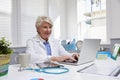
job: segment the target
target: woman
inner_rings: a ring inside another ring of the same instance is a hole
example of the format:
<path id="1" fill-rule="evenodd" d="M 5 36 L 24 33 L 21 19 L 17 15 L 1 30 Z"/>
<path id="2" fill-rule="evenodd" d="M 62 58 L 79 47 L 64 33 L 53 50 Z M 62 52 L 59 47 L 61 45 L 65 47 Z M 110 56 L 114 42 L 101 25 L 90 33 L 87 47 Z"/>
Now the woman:
<path id="1" fill-rule="evenodd" d="M 56 61 L 60 62 L 58 61 L 70 60 L 68 59 L 75 61 L 77 60 L 74 58 L 78 57 L 78 54 L 73 54 L 69 53 L 66 51 L 65 50 L 59 42 L 59 41 L 55 39 L 50 36 L 52 32 L 53 23 L 49 17 L 43 16 L 39 16 L 36 21 L 36 29 L 38 34 L 33 38 L 28 40 L 27 43 L 27 48 L 26 53 L 32 54 L 31 55 L 31 62 L 34 63 L 40 63 L 45 62 Z"/>

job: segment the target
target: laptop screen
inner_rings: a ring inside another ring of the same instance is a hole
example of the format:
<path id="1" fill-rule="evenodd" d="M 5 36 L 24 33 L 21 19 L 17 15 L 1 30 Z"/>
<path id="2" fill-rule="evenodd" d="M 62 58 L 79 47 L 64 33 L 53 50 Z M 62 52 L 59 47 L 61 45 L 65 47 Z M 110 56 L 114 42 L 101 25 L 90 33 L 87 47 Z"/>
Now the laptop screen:
<path id="1" fill-rule="evenodd" d="M 81 64 L 89 62 L 94 61 L 96 57 L 96 54 L 98 51 L 100 43 L 101 40 L 99 39 L 84 39 L 82 47 L 80 52 L 80 56 L 78 60 L 78 63 L 76 64 Z"/>

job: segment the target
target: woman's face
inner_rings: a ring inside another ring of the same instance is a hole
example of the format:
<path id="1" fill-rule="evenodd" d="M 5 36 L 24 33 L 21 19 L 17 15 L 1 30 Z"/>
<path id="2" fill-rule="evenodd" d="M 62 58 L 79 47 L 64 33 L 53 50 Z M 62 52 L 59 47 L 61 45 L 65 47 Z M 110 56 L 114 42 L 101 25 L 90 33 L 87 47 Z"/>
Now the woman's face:
<path id="1" fill-rule="evenodd" d="M 37 29 L 37 31 L 42 38 L 47 41 L 49 37 L 50 36 L 52 31 L 52 27 L 51 24 L 50 24 L 46 22 L 42 22 L 41 27 L 40 25 Z"/>

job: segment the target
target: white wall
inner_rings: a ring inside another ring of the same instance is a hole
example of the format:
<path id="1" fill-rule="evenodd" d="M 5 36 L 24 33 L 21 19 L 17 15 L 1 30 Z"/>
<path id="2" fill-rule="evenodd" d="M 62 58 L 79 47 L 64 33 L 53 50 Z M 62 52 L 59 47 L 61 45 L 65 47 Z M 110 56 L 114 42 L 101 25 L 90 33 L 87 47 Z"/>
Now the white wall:
<path id="1" fill-rule="evenodd" d="M 66 39 L 66 31 L 67 33 L 66 26 L 67 26 L 66 23 L 66 17 L 67 19 L 66 14 L 66 0 L 48 0 L 49 6 L 49 15 L 52 19 L 54 22 L 60 15 L 60 27 L 61 34 L 60 35 L 60 39 Z M 59 26 L 53 26 L 55 27 L 59 27 Z"/>
<path id="2" fill-rule="evenodd" d="M 59 15 L 60 17 L 60 28 L 61 34 L 60 35 L 60 39 L 69 39 L 76 38 L 77 34 L 77 0 L 48 0 L 49 6 L 49 15 L 52 19 L 54 22 L 55 20 Z"/>
<path id="3" fill-rule="evenodd" d="M 107 10 L 108 8 L 107 12 L 108 10 L 107 16 L 108 14 L 107 20 L 108 18 L 107 23 L 108 21 L 108 27 L 107 25 L 108 29 L 108 34 L 110 38 L 120 38 L 120 0 L 107 0 L 108 4 L 107 2 Z"/>
<path id="4" fill-rule="evenodd" d="M 67 18 L 67 27 L 66 25 L 67 29 L 67 39 L 70 39 L 77 38 L 77 0 L 67 0 L 67 16 L 66 14 Z"/>

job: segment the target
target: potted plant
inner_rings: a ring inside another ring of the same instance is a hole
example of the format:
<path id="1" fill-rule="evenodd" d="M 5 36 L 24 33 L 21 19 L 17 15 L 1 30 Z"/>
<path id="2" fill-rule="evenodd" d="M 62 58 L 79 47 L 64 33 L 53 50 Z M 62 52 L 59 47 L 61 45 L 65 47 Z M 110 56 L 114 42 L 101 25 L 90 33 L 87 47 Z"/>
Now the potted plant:
<path id="1" fill-rule="evenodd" d="M 8 72 L 8 68 L 10 60 L 10 57 L 13 52 L 14 51 L 10 48 L 10 44 L 12 44 L 3 37 L 0 39 L 0 77 L 6 75 Z"/>

